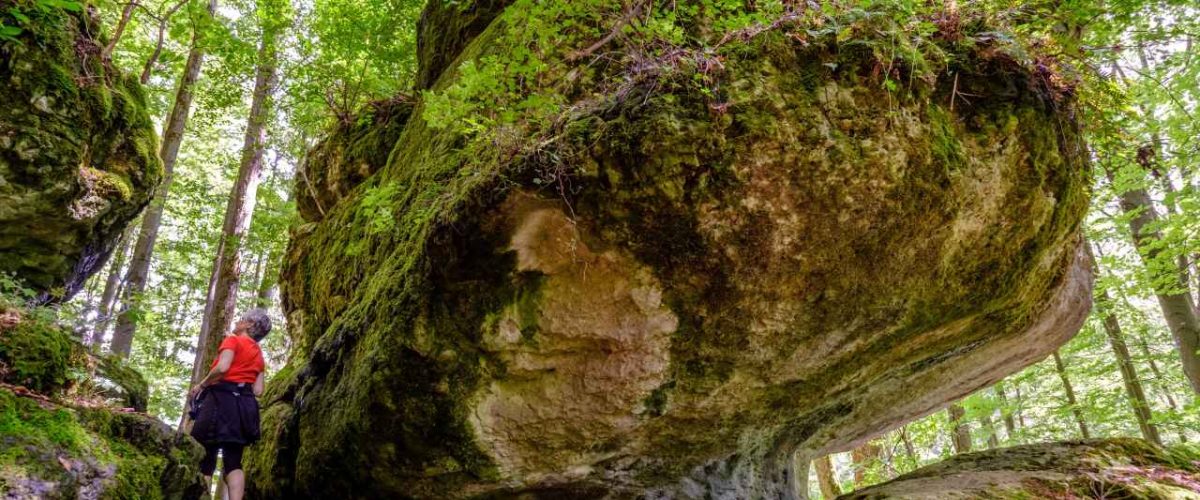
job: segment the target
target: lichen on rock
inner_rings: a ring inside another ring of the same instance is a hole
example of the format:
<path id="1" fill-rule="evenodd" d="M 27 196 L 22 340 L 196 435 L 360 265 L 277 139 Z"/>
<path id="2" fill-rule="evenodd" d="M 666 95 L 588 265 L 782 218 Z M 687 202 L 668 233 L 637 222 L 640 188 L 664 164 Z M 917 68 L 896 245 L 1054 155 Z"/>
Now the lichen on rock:
<path id="1" fill-rule="evenodd" d="M 0 42 L 0 80 L 6 90 L 0 94 L 0 272 L 11 273 L 39 292 L 41 301 L 68 299 L 105 263 L 123 229 L 149 201 L 163 174 L 157 151 L 157 137 L 145 107 L 145 94 L 137 79 L 121 73 L 99 57 L 105 40 L 94 38 L 103 31 L 92 14 L 56 8 L 32 9 L 19 2 L 0 1 L 0 11 L 24 12 L 23 32 L 14 40 Z"/>
<path id="2" fill-rule="evenodd" d="M 1200 454 L 1195 449 L 1182 446 L 1166 449 L 1138 439 L 1120 438 L 1032 444 L 959 455 L 901 476 L 893 480 L 839 497 L 844 500 L 900 499 L 935 499 L 1118 498 L 1146 500 L 1200 498 Z"/>
<path id="3" fill-rule="evenodd" d="M 873 42 L 887 34 L 855 29 L 851 41 L 784 22 L 750 36 L 731 36 L 704 65 L 677 64 L 644 78 L 621 73 L 617 87 L 605 87 L 573 50 L 543 62 L 565 106 L 549 137 L 503 122 L 484 140 L 426 119 L 431 100 L 458 83 L 464 64 L 502 52 L 517 21 L 506 17 L 513 4 L 471 42 L 414 109 L 380 167 L 293 233 L 281 282 L 294 348 L 288 369 L 270 385 L 264 401 L 264 441 L 247 458 L 255 494 L 265 497 L 304 495 L 448 497 L 522 495 L 589 497 L 773 498 L 797 495 L 795 461 L 846 448 L 961 397 L 1047 355 L 1077 332 L 1090 306 L 1091 275 L 1081 249 L 1080 223 L 1088 203 L 1089 174 L 1069 89 L 1054 87 L 1034 66 L 1008 53 L 984 25 L 962 30 L 969 40 L 933 38 L 927 43 L 942 59 L 920 76 L 889 89 Z"/>

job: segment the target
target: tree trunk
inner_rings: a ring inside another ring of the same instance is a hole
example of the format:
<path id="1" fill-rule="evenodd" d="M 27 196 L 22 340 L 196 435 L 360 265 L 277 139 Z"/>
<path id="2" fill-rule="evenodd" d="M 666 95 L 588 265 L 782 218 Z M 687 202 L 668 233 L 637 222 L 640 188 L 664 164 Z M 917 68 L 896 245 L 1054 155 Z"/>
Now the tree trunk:
<path id="1" fill-rule="evenodd" d="M 1142 385 L 1138 377 L 1122 333 L 1119 323 L 1114 315 L 1106 313 L 1103 319 L 1104 328 L 1113 351 L 1116 357 L 1128 397 L 1143 437 L 1148 441 L 1158 444 L 1162 444 L 1157 428 L 1151 423 L 1152 417 L 1144 392 Z M 1102 300 L 1108 301 L 1107 293 L 1105 292 Z"/>
<path id="2" fill-rule="evenodd" d="M 205 376 L 224 334 L 229 328 L 235 309 L 241 270 L 240 258 L 242 243 L 250 224 L 256 201 L 256 193 L 263 164 L 266 135 L 266 122 L 269 116 L 271 94 L 275 86 L 277 58 L 275 39 L 278 32 L 272 29 L 264 29 L 259 49 L 255 83 L 237 180 L 230 195 L 226 210 L 221 237 L 214 261 L 191 379 L 193 385 Z M 182 429 L 188 425 L 185 412 Z"/>
<path id="3" fill-rule="evenodd" d="M 1074 416 L 1082 437 L 1086 439 L 1090 438 L 1090 433 L 1076 399 L 1075 394 L 1059 352 L 1056 350 L 1053 354 L 1056 370 L 1062 381 L 1068 404 Z"/>
<path id="4" fill-rule="evenodd" d="M 263 277 L 260 281 L 256 296 L 255 307 L 268 308 L 274 303 L 276 294 L 280 268 L 277 261 L 281 255 L 273 249 L 266 257 L 263 270 Z"/>
<path id="5" fill-rule="evenodd" d="M 101 53 L 101 57 L 103 61 L 109 61 L 112 53 L 120 40 L 128 24 L 137 5 L 137 0 L 130 0 L 123 8 L 121 17 L 107 45 L 102 48 Z"/>
<path id="6" fill-rule="evenodd" d="M 994 423 L 990 412 L 984 414 L 981 418 L 981 427 L 988 433 L 986 441 L 988 450 L 999 446 L 997 430 Z"/>
<path id="7" fill-rule="evenodd" d="M 1016 425 L 1012 410 L 1009 406 L 1009 402 L 1002 382 L 998 382 L 993 389 L 1001 405 L 1001 414 L 1003 423 L 1006 430 L 1006 438 L 1011 442 L 1015 439 L 1016 429 Z"/>
<path id="8" fill-rule="evenodd" d="M 1200 347 L 1200 323 L 1186 282 L 1180 282 L 1178 291 L 1171 293 L 1156 290 L 1156 296 L 1164 317 L 1179 350 L 1184 373 L 1196 394 L 1200 394 L 1200 355 L 1197 351 Z M 1159 217 L 1147 192 L 1140 187 L 1120 194 L 1120 204 L 1123 210 L 1132 217 L 1130 221 L 1131 235 L 1145 266 L 1152 271 L 1158 267 L 1157 259 L 1163 248 L 1157 243 L 1161 238 L 1157 231 L 1152 230 Z M 1155 152 L 1143 150 L 1138 151 L 1139 162 L 1145 167 L 1150 168 Z M 1183 279 L 1179 269 L 1174 269 L 1175 281 Z M 1107 171 L 1110 182 L 1114 173 Z"/>
<path id="9" fill-rule="evenodd" d="M 857 447 L 851 451 L 851 457 L 853 465 L 853 471 L 854 485 L 856 489 L 864 487 L 866 480 L 866 472 L 880 456 L 881 447 L 873 441 L 869 441 Z"/>
<path id="10" fill-rule="evenodd" d="M 260 307 L 257 305 L 258 299 L 258 293 L 263 284 L 264 278 L 264 264 L 266 257 L 261 254 L 256 254 L 254 261 L 254 276 L 253 286 L 245 292 L 247 296 L 245 302 L 251 307 Z"/>
<path id="11" fill-rule="evenodd" d="M 1026 428 L 1027 426 L 1022 410 L 1024 401 L 1020 389 L 1019 383 L 1014 389 L 1015 394 L 1016 406 L 1015 415 L 1016 415 L 1019 428 Z"/>
<path id="12" fill-rule="evenodd" d="M 1110 345 L 1116 357 L 1128 398 L 1142 434 L 1145 439 L 1156 444 L 1162 444 L 1157 428 L 1151 423 L 1152 417 L 1149 405 L 1123 335 L 1119 322 L 1111 310 L 1113 302 L 1105 289 L 1099 289 L 1100 299 L 1097 304 L 1099 310 L 1103 315 L 1103 326 Z M 1092 246 L 1089 242 L 1086 248 L 1089 258 L 1092 262 L 1093 275 L 1100 276 L 1099 266 L 1093 254 Z"/>
<path id="13" fill-rule="evenodd" d="M 958 403 L 949 405 L 947 409 L 952 427 L 952 441 L 956 454 L 966 453 L 971 451 L 972 446 L 970 430 L 968 424 L 964 419 L 965 415 L 965 411 Z"/>
<path id="14" fill-rule="evenodd" d="M 907 425 L 900 427 L 899 434 L 905 450 L 906 455 L 914 465 L 919 465 L 920 461 L 919 457 L 911 440 L 907 433 Z"/>
<path id="15" fill-rule="evenodd" d="M 827 500 L 833 499 L 842 494 L 840 487 L 836 479 L 834 468 L 830 455 L 826 455 L 813 461 L 814 467 L 815 468 L 822 497 Z"/>
<path id="16" fill-rule="evenodd" d="M 138 303 L 145 290 L 151 259 L 173 177 L 173 170 L 188 119 L 195 84 L 199 77 L 204 55 L 204 34 L 198 30 L 193 32 L 191 45 L 172 109 L 164 127 L 160 156 L 163 162 L 164 174 L 162 182 L 145 212 L 126 279 L 125 291 L 122 298 L 123 310 L 119 317 L 113 336 L 112 353 L 122 357 L 127 356 L 135 333 Z M 216 9 L 216 0 L 208 0 L 208 15 L 212 16 Z"/>
<path id="17" fill-rule="evenodd" d="M 1139 348 L 1143 356 L 1147 361 L 1155 380 L 1155 385 L 1164 398 L 1166 403 L 1173 413 L 1178 413 L 1179 409 L 1170 389 L 1163 376 L 1156 362 L 1145 338 L 1141 334 L 1137 334 L 1137 339 Z M 1181 443 L 1188 442 L 1186 434 L 1183 430 L 1178 429 L 1178 438 Z"/>
<path id="18" fill-rule="evenodd" d="M 128 254 L 135 226 L 131 224 L 126 228 L 121 237 L 120 243 L 114 252 L 114 256 L 107 275 L 102 295 L 97 317 L 94 323 L 90 343 L 93 352 L 99 352 L 108 326 L 111 320 L 111 315 L 121 280 L 123 268 Z"/>

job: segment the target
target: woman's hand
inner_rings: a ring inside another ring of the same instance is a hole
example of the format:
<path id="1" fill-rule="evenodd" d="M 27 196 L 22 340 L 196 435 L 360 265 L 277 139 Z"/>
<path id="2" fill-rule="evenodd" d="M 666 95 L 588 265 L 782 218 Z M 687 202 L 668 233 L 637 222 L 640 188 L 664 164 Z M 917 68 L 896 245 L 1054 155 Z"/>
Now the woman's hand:
<path id="1" fill-rule="evenodd" d="M 195 399 L 197 395 L 203 390 L 202 384 L 197 384 L 190 389 L 188 395 L 189 393 L 189 399 Z"/>

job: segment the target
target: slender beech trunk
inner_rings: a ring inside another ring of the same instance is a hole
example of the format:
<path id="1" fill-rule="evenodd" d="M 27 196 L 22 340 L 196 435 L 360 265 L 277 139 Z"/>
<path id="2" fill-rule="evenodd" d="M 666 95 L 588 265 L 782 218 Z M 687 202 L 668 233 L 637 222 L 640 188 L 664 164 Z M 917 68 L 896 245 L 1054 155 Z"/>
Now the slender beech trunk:
<path id="1" fill-rule="evenodd" d="M 964 419 L 965 415 L 965 411 L 963 407 L 956 403 L 950 405 L 947 409 L 952 427 L 952 441 L 956 454 L 960 454 L 970 452 L 972 447 L 971 435 L 968 423 Z"/>
<path id="2" fill-rule="evenodd" d="M 264 277 L 264 266 L 265 256 L 261 254 L 256 254 L 254 260 L 253 284 L 246 292 L 245 303 L 249 304 L 249 307 L 258 307 L 257 303 L 258 297 L 258 292 L 263 283 Z"/>
<path id="3" fill-rule="evenodd" d="M 1062 359 L 1057 349 L 1053 354 L 1056 370 L 1063 384 L 1068 404 L 1084 439 L 1090 438 L 1090 433 L 1076 399 L 1073 387 L 1071 384 Z"/>
<path id="4" fill-rule="evenodd" d="M 1177 414 L 1179 410 L 1177 403 L 1156 362 L 1146 340 L 1143 335 L 1139 333 L 1136 337 L 1139 349 L 1146 360 L 1154 376 L 1155 385 L 1164 398 L 1168 406 L 1172 412 Z M 1182 443 L 1188 442 L 1186 434 L 1183 430 L 1177 428 L 1178 439 Z"/>
<path id="5" fill-rule="evenodd" d="M 140 77 L 140 81 L 143 85 L 148 83 L 153 70 L 153 68 L 161 54 L 164 45 L 165 37 L 170 18 L 182 7 L 190 0 L 181 0 L 173 6 L 165 13 L 161 15 L 157 18 L 158 24 L 155 48 L 145 62 Z"/>
<path id="6" fill-rule="evenodd" d="M 1103 314 L 1103 326 L 1110 345 L 1116 358 L 1129 401 L 1143 437 L 1147 440 L 1157 444 L 1162 444 L 1157 428 L 1151 423 L 1152 417 L 1150 409 L 1141 381 L 1138 376 L 1126 343 L 1119 321 L 1111 310 L 1113 302 L 1105 289 L 1098 288 L 1099 295 L 1097 303 L 1099 311 Z M 1100 276 L 1100 271 L 1098 263 L 1093 253 L 1093 246 L 1089 243 L 1087 247 L 1088 257 L 1092 264 L 1093 275 Z"/>
<path id="7" fill-rule="evenodd" d="M 1167 404 L 1173 411 L 1177 411 L 1178 407 L 1174 398 L 1171 392 L 1164 382 L 1164 376 L 1159 368 L 1145 339 L 1141 335 L 1137 335 L 1138 345 L 1140 352 L 1146 360 L 1153 375 L 1158 389 L 1162 394 Z"/>
<path id="8" fill-rule="evenodd" d="M 193 367 L 191 380 L 194 385 L 206 374 L 218 347 L 233 318 L 241 272 L 241 254 L 242 242 L 248 231 L 256 201 L 256 193 L 263 164 L 266 135 L 266 122 L 269 116 L 270 102 L 276 79 L 277 54 L 276 39 L 278 31 L 274 29 L 264 29 L 258 52 L 258 63 L 249 116 L 247 122 L 238 176 L 228 201 L 220 240 L 215 257 Z M 180 429 L 191 427 L 185 415 Z"/>
<path id="9" fill-rule="evenodd" d="M 268 308 L 274 303 L 278 282 L 280 267 L 277 262 L 280 256 L 277 250 L 272 250 L 265 258 L 262 280 L 260 280 L 256 296 L 255 307 Z"/>
<path id="10" fill-rule="evenodd" d="M 1016 429 L 1016 425 L 1012 410 L 1009 406 L 1009 402 L 1002 382 L 998 382 L 993 389 L 1000 403 L 1000 410 L 1003 423 L 1006 430 L 1006 438 L 1011 442 L 1015 439 Z"/>
<path id="11" fill-rule="evenodd" d="M 881 451 L 881 447 L 876 443 L 871 440 L 857 447 L 851 451 L 851 458 L 853 465 L 853 473 L 854 485 L 856 489 L 864 487 L 866 480 L 866 472 L 879 458 Z"/>
<path id="12" fill-rule="evenodd" d="M 1180 355 L 1184 373 L 1196 394 L 1200 394 L 1200 322 L 1187 283 L 1180 281 L 1178 291 L 1171 293 L 1156 290 L 1156 297 L 1165 320 L 1173 336 Z M 1159 217 L 1149 195 L 1145 189 L 1135 188 L 1120 194 L 1120 204 L 1123 210 L 1132 216 L 1130 223 L 1131 235 L 1145 266 L 1152 270 L 1158 267 L 1157 260 L 1163 249 L 1157 244 L 1161 239 L 1160 233 L 1152 229 L 1159 221 Z M 1143 149 L 1138 152 L 1139 162 L 1145 167 L 1152 167 L 1154 152 Z M 1174 269 L 1176 281 L 1183 279 L 1179 269 Z M 1108 174 L 1110 181 L 1114 175 L 1109 170 Z"/>
<path id="13" fill-rule="evenodd" d="M 919 465 L 920 462 L 914 446 L 910 438 L 907 433 L 907 426 L 902 426 L 899 431 L 899 434 L 904 447 L 906 455 L 914 465 Z"/>
<path id="14" fill-rule="evenodd" d="M 831 455 L 826 455 L 813 461 L 814 466 L 817 476 L 820 490 L 823 498 L 827 500 L 834 499 L 842 494 L 841 488 L 837 482 L 833 464 L 831 459 Z"/>
<path id="15" fill-rule="evenodd" d="M 90 342 L 93 352 L 99 352 L 106 332 L 111 319 L 111 315 L 121 280 L 123 268 L 128 254 L 135 226 L 130 224 L 123 233 L 109 268 L 102 295 L 97 317 L 94 323 Z"/>
<path id="16" fill-rule="evenodd" d="M 153 252 L 173 177 L 173 171 L 190 111 L 195 84 L 199 77 L 205 53 L 204 33 L 196 29 L 193 35 L 184 71 L 180 78 L 174 103 L 164 127 L 160 156 L 163 162 L 164 172 L 163 180 L 143 216 L 141 227 L 127 275 L 125 289 L 122 300 L 123 310 L 119 316 L 113 336 L 112 353 L 124 357 L 128 355 L 135 332 L 138 302 L 145 290 Z M 212 16 L 216 9 L 216 0 L 208 0 L 208 15 Z"/>
<path id="17" fill-rule="evenodd" d="M 986 441 L 988 449 L 999 447 L 998 434 L 991 415 L 990 412 L 984 414 L 981 418 L 981 427 L 988 433 Z"/>
<path id="18" fill-rule="evenodd" d="M 1141 383 L 1138 377 L 1129 352 L 1119 323 L 1114 315 L 1106 312 L 1103 319 L 1104 328 L 1111 347 L 1117 359 L 1127 395 L 1142 434 L 1145 439 L 1157 444 L 1162 444 L 1157 428 L 1151 421 L 1152 417 L 1148 403 Z M 1106 292 L 1101 300 L 1108 300 Z"/>
<path id="19" fill-rule="evenodd" d="M 1025 428 L 1027 427 L 1022 410 L 1023 406 L 1023 400 L 1019 384 L 1014 389 L 1015 393 L 1016 407 L 1015 414 L 1020 428 Z"/>
<path id="20" fill-rule="evenodd" d="M 110 60 L 113 51 L 122 37 L 127 26 L 137 5 L 137 0 L 130 0 L 123 8 L 121 17 L 107 45 L 102 48 L 101 55 L 102 60 L 106 61 Z"/>

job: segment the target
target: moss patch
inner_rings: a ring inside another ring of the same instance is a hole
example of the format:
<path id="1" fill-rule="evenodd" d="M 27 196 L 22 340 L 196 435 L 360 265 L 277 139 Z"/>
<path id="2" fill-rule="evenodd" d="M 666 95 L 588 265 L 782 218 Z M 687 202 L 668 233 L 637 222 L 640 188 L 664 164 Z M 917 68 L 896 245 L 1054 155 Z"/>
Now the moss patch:
<path id="1" fill-rule="evenodd" d="M 0 328 L 0 381 L 25 386 L 35 391 L 46 393 L 57 391 L 67 385 L 71 369 L 82 355 L 82 351 L 63 329 L 52 322 L 35 314 L 23 316 L 22 320 L 14 326 L 6 329 Z"/>
<path id="2" fill-rule="evenodd" d="M 124 499 L 128 498 L 171 499 L 198 498 L 203 490 L 199 482 L 198 462 L 201 454 L 199 446 L 185 437 L 180 440 L 164 425 L 144 415 L 111 413 L 105 410 L 69 407 L 18 396 L 5 389 L 0 389 L 0 463 L 0 488 L 13 493 L 62 498 L 80 495 L 98 498 Z"/>

